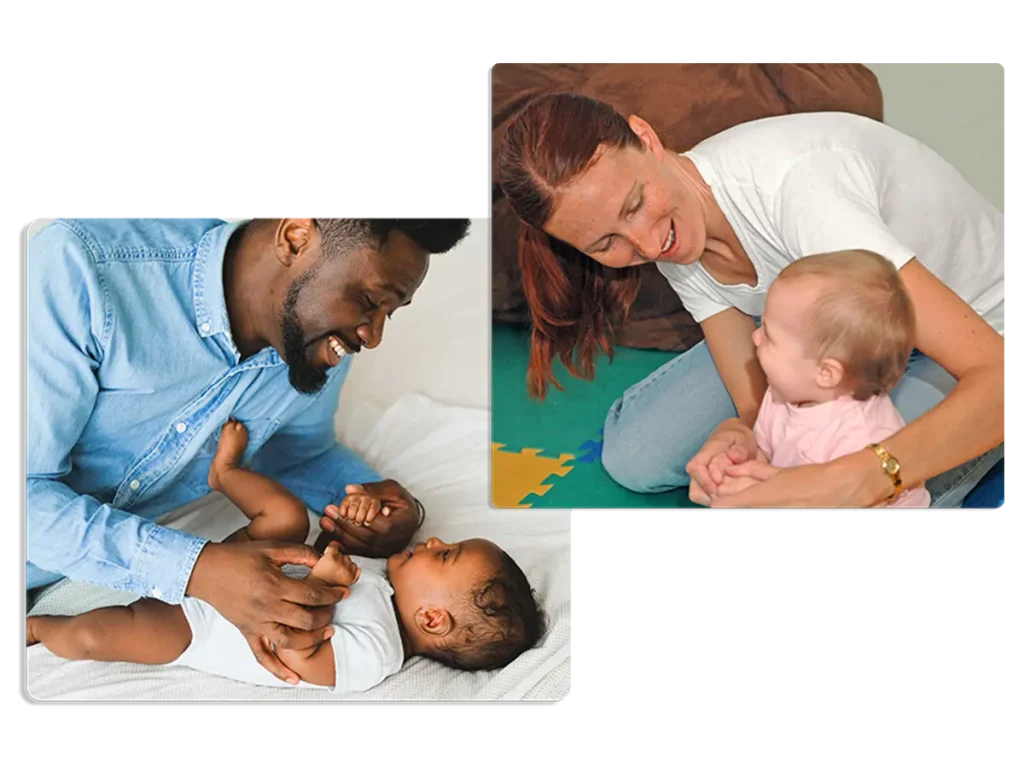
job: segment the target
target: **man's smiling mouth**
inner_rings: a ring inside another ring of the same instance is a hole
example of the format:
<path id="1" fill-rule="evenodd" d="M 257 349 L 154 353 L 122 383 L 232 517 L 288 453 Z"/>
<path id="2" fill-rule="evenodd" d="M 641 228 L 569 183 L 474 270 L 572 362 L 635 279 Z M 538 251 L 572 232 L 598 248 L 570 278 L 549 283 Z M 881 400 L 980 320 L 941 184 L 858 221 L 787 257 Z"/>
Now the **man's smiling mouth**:
<path id="1" fill-rule="evenodd" d="M 309 343 L 310 353 L 322 366 L 325 362 L 329 367 L 333 367 L 340 363 L 345 356 L 361 352 L 361 344 L 349 342 L 345 337 L 338 333 L 331 333 Z"/>

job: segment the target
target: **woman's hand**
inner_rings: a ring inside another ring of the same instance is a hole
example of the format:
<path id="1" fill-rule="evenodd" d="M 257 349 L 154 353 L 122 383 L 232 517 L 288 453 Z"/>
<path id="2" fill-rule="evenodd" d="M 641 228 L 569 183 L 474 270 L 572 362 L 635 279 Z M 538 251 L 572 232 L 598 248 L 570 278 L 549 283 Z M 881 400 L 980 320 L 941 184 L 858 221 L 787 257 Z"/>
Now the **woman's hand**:
<path id="1" fill-rule="evenodd" d="M 726 467 L 724 471 L 726 476 L 719 485 L 718 494 L 714 500 L 736 494 L 767 481 L 775 476 L 781 470 L 770 465 L 766 460 L 762 460 L 764 454 L 759 451 L 758 459 Z"/>
<path id="2" fill-rule="evenodd" d="M 722 422 L 705 443 L 701 449 L 687 465 L 686 470 L 690 477 L 689 496 L 691 501 L 704 505 L 711 505 L 713 497 L 717 495 L 719 486 L 726 477 L 725 469 L 729 466 L 756 459 L 758 450 L 753 431 L 736 417 Z"/>
<path id="3" fill-rule="evenodd" d="M 865 450 L 826 463 L 779 469 L 767 467 L 773 473 L 769 475 L 761 469 L 752 468 L 751 473 L 766 477 L 751 486 L 737 492 L 719 495 L 713 500 L 712 507 L 803 507 L 810 508 L 865 507 L 874 503 L 874 497 L 885 497 L 886 487 L 891 493 L 891 480 L 880 470 L 878 459 L 873 452 Z"/>

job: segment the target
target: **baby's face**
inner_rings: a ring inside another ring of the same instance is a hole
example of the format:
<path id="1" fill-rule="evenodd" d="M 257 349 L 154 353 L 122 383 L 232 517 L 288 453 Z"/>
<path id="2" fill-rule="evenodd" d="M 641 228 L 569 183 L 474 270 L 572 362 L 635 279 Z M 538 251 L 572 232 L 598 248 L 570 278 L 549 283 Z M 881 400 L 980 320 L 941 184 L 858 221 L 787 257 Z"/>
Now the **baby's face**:
<path id="1" fill-rule="evenodd" d="M 806 319 L 810 308 L 820 292 L 815 280 L 804 277 L 775 281 L 769 289 L 760 327 L 752 334 L 757 356 L 777 402 L 801 403 L 818 401 L 822 392 L 816 382 L 820 361 L 810 357 L 806 350 L 809 339 Z"/>
<path id="2" fill-rule="evenodd" d="M 395 593 L 395 603 L 406 626 L 420 608 L 442 608 L 454 613 L 464 605 L 475 588 L 495 573 L 500 562 L 501 549 L 489 541 L 482 539 L 472 539 L 452 544 L 433 537 L 422 543 L 418 543 L 412 548 L 389 557 L 387 561 L 388 578 Z"/>

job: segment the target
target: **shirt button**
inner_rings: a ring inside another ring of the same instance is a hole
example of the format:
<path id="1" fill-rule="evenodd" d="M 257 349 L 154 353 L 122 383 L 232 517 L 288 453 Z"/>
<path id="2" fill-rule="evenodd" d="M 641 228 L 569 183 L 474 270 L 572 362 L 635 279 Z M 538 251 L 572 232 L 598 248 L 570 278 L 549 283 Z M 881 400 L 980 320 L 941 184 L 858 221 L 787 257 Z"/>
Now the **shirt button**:
<path id="1" fill-rule="evenodd" d="M 184 433 L 187 428 L 187 424 L 180 422 L 175 425 L 176 432 L 180 433 Z"/>
<path id="2" fill-rule="evenodd" d="M 138 480 L 132 480 L 129 485 L 129 487 L 133 490 L 138 490 L 141 485 L 140 481 Z"/>
<path id="3" fill-rule="evenodd" d="M 208 323 L 203 323 L 201 326 L 201 330 L 204 332 L 209 332 L 210 328 L 210 323 L 206 322 Z"/>

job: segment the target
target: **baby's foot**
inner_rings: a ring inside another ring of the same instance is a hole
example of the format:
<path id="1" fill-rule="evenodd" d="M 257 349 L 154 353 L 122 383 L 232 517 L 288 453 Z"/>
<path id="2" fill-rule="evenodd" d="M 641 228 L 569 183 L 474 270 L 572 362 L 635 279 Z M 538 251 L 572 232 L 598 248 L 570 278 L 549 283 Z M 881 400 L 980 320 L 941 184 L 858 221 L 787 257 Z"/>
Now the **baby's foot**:
<path id="1" fill-rule="evenodd" d="M 39 624 L 39 616 L 32 616 L 27 617 L 26 634 L 27 646 L 32 646 L 36 644 L 40 641 L 36 634 L 36 630 Z"/>
<path id="2" fill-rule="evenodd" d="M 230 418 L 222 428 L 214 457 L 211 463 L 208 480 L 209 487 L 214 490 L 219 490 L 221 475 L 238 466 L 248 443 L 248 433 L 246 427 L 240 421 Z"/>
<path id="3" fill-rule="evenodd" d="M 358 579 L 362 570 L 351 559 L 348 555 L 341 552 L 337 542 L 331 542 L 325 550 L 323 555 L 312 569 L 310 576 L 330 585 L 352 586 Z"/>

